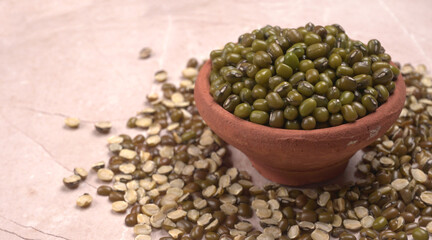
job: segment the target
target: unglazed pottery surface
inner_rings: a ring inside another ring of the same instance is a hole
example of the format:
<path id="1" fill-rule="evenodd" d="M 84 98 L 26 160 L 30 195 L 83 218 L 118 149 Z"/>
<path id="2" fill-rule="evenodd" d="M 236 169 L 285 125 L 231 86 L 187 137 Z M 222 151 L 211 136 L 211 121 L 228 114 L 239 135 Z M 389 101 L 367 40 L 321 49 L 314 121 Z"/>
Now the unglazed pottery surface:
<path id="1" fill-rule="evenodd" d="M 334 127 L 310 130 L 290 130 L 270 127 L 257 124 L 239 118 L 224 109 L 214 101 L 209 92 L 209 76 L 212 62 L 208 61 L 201 70 L 195 86 L 195 97 L 196 105 L 202 117 L 214 132 L 227 142 L 240 150 L 249 157 L 253 165 L 264 177 L 276 182 L 293 186 L 315 183 L 331 179 L 343 172 L 351 156 L 359 150 L 365 147 L 384 134 L 397 118 L 404 105 L 405 97 L 405 85 L 401 74 L 396 81 L 396 89 L 387 102 L 383 104 L 373 113 L 369 114 L 353 123 L 349 123 Z"/>

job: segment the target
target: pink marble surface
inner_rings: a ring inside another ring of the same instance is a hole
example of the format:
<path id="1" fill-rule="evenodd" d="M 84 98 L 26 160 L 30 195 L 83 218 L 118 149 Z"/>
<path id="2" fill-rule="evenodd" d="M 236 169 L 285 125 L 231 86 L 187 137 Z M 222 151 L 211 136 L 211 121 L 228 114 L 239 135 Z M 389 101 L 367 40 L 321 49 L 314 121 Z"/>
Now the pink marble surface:
<path id="1" fill-rule="evenodd" d="M 277 24 L 281 26 L 300 26 L 310 21 L 321 24 L 342 23 L 350 36 L 365 41 L 371 38 L 378 38 L 395 60 L 400 62 L 425 63 L 428 67 L 432 67 L 431 1 L 384 1 L 380 0 L 348 1 L 341 0 L 327 1 L 253 1 L 249 0 L 229 1 L 195 1 L 191 0 L 163 1 L 56 1 L 52 0 L 26 1 L 2 0 L 0 4 L 0 143 L 4 150 L 0 151 L 0 239 L 133 239 L 132 230 L 123 225 L 123 216 L 112 213 L 107 199 L 95 195 L 95 188 L 99 183 L 94 174 L 75 191 L 66 190 L 62 184 L 62 178 L 70 174 L 73 167 L 80 166 L 89 169 L 93 162 L 107 160 L 106 137 L 95 133 L 92 122 L 109 119 L 114 125 L 112 134 L 126 133 L 135 134 L 139 131 L 127 130 L 124 121 L 143 107 L 145 95 L 158 89 L 159 85 L 153 83 L 153 73 L 161 68 L 169 71 L 169 81 L 175 83 L 179 81 L 181 71 L 189 57 L 206 58 L 210 50 L 221 46 L 228 41 L 235 41 L 239 34 L 267 24 Z M 244 155 L 232 148 L 237 167 L 250 170 L 258 183 L 264 182 L 251 167 Z M 83 210 L 75 208 L 75 199 L 84 192 L 91 193 L 95 197 L 91 208 Z M 75 116 L 82 119 L 82 126 L 76 131 L 63 128 L 64 116 Z M 154 51 L 152 58 L 142 61 L 137 59 L 138 51 L 145 46 L 150 46 Z M 350 178 L 354 165 L 353 161 L 342 179 Z"/>

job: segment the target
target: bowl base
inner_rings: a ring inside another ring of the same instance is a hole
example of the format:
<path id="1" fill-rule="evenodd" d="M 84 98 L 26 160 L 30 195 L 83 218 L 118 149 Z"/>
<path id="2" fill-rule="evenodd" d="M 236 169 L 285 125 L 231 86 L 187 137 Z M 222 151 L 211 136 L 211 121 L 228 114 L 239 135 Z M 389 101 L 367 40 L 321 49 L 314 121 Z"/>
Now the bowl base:
<path id="1" fill-rule="evenodd" d="M 299 186 L 326 181 L 334 178 L 338 176 L 343 173 L 348 164 L 350 157 L 346 159 L 341 161 L 336 164 L 323 168 L 305 171 L 293 171 L 281 169 L 274 168 L 262 165 L 257 162 L 261 161 L 255 161 L 251 159 L 252 164 L 257 171 L 263 176 L 269 180 L 282 184 L 290 186 Z"/>

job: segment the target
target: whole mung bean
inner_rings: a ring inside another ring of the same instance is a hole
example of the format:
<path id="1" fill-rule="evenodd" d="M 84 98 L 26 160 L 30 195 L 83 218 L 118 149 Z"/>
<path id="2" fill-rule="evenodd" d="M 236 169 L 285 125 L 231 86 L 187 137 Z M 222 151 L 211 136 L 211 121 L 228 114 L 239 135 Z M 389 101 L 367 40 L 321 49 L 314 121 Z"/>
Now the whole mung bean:
<path id="1" fill-rule="evenodd" d="M 421 228 L 415 228 L 412 233 L 412 236 L 414 240 L 425 240 L 429 239 L 429 233 L 425 230 Z"/>

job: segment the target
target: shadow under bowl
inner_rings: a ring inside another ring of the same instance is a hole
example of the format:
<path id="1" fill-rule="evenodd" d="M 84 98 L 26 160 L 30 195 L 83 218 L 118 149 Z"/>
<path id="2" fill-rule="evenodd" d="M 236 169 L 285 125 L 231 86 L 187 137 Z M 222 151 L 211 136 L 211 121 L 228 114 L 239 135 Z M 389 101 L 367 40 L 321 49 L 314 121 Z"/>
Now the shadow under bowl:
<path id="1" fill-rule="evenodd" d="M 404 105 L 406 92 L 404 80 L 400 74 L 397 79 L 395 90 L 388 100 L 375 111 L 352 123 L 343 124 L 339 126 L 312 130 L 293 130 L 274 128 L 253 123 L 239 118 L 222 108 L 213 98 L 210 93 L 209 77 L 211 70 L 211 64 L 210 59 L 201 69 L 196 81 L 194 95 L 197 108 L 201 116 L 211 129 L 226 142 L 243 152 L 247 156 L 259 173 L 271 181 L 292 186 L 297 186 L 325 181 L 333 178 L 344 172 L 350 158 L 359 150 L 367 146 L 385 133 L 397 119 Z"/>

